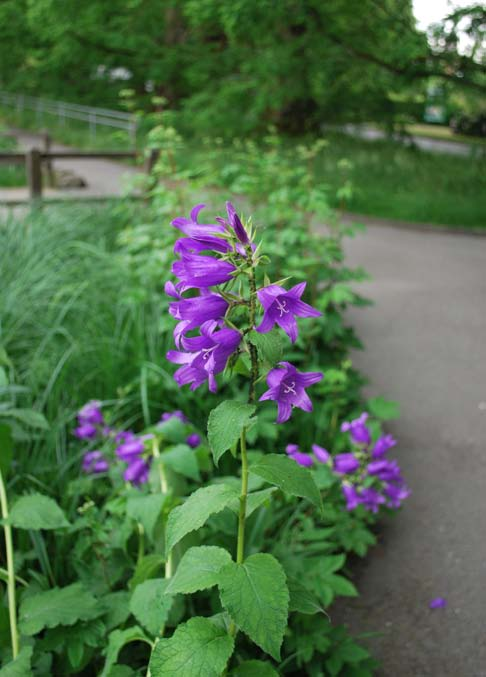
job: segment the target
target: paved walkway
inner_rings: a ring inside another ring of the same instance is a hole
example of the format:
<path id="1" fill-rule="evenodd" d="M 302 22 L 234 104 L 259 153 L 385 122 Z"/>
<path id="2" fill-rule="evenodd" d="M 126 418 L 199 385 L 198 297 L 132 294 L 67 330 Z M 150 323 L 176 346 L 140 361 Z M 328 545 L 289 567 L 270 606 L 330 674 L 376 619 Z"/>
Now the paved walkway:
<path id="1" fill-rule="evenodd" d="M 355 364 L 371 378 L 370 395 L 382 394 L 400 402 L 402 417 L 388 427 L 399 441 L 396 454 L 413 493 L 402 511 L 384 527 L 380 543 L 356 572 L 360 598 L 345 601 L 333 612 L 333 620 L 346 622 L 355 633 L 378 631 L 381 635 L 369 641 L 383 665 L 382 675 L 389 677 L 486 677 L 486 238 L 453 234 L 418 232 L 369 225 L 366 235 L 362 233 L 346 245 L 349 264 L 361 265 L 370 272 L 374 280 L 363 285 L 361 290 L 375 301 L 375 307 L 352 310 L 350 318 L 364 342 L 366 351 L 355 355 Z M 429 601 L 436 596 L 447 597 L 447 609 L 429 610 Z"/>
<path id="2" fill-rule="evenodd" d="M 132 182 L 140 170 L 120 162 L 96 159 L 68 159 L 64 160 L 54 160 L 54 170 L 67 170 L 84 179 L 87 185 L 83 188 L 75 188 L 55 189 L 47 188 L 43 189 L 43 196 L 50 198 L 74 198 L 83 197 L 96 198 L 117 197 L 127 193 Z M 26 150 L 32 148 L 42 148 L 42 142 L 38 134 L 18 130 L 11 130 L 17 139 L 20 150 Z M 26 187 L 18 188 L 0 188 L 0 203 L 4 203 L 27 200 L 29 195 Z M 67 146 L 57 143 L 52 143 L 52 150 L 73 150 Z"/>

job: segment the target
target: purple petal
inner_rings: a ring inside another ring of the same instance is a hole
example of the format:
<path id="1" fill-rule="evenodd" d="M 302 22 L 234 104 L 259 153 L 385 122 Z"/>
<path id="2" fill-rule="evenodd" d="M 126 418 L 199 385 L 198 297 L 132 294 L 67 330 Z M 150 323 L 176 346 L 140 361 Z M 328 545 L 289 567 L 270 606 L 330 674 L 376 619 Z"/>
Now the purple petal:
<path id="1" fill-rule="evenodd" d="M 289 456 L 294 460 L 300 465 L 306 467 L 311 467 L 313 464 L 313 460 L 311 456 L 307 454 L 299 452 L 295 452 Z"/>
<path id="2" fill-rule="evenodd" d="M 317 445 L 318 444 L 313 444 L 312 446 L 312 450 L 318 461 L 322 463 L 327 463 L 331 460 L 331 456 L 328 451 L 324 448 Z"/>
<path id="3" fill-rule="evenodd" d="M 445 598 L 441 597 L 437 597 L 437 598 L 432 599 L 429 604 L 429 608 L 431 609 L 444 608 L 447 606 L 447 601 Z"/>
<path id="4" fill-rule="evenodd" d="M 285 422 L 289 419 L 291 415 L 292 409 L 291 405 L 287 402 L 280 400 L 278 402 L 278 414 L 276 422 L 280 424 Z"/>
<path id="5" fill-rule="evenodd" d="M 256 331 L 260 333 L 267 333 L 272 330 L 275 324 L 275 320 L 270 312 L 265 311 L 262 321 L 259 326 L 255 327 Z"/>

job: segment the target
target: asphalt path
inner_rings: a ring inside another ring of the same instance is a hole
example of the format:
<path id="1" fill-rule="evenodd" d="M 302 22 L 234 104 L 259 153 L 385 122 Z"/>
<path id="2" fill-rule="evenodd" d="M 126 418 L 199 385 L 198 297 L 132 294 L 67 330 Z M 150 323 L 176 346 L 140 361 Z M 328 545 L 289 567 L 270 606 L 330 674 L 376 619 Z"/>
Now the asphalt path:
<path id="1" fill-rule="evenodd" d="M 401 418 L 387 427 L 398 440 L 396 454 L 412 493 L 402 510 L 382 527 L 379 544 L 355 570 L 360 598 L 343 600 L 332 613 L 334 621 L 346 622 L 354 633 L 378 632 L 377 636 L 367 640 L 382 663 L 381 676 L 486 677 L 486 237 L 370 226 L 345 246 L 349 264 L 363 266 L 373 277 L 360 290 L 375 301 L 374 307 L 353 310 L 349 315 L 365 345 L 365 351 L 354 354 L 354 362 L 370 378 L 370 395 L 385 395 L 401 404 Z M 447 599 L 446 609 L 429 610 L 430 599 L 441 596 Z"/>

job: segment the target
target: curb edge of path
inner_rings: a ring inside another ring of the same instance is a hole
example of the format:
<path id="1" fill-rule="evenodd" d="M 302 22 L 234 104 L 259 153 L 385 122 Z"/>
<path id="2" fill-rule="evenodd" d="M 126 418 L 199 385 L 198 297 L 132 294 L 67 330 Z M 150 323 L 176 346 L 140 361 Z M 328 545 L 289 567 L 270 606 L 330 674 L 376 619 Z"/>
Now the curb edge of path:
<path id="1" fill-rule="evenodd" d="M 420 232 L 456 235 L 465 235 L 482 237 L 486 237 L 486 222 L 484 228 L 472 227 L 471 228 L 450 226 L 441 224 L 419 223 L 415 223 L 385 218 L 347 212 L 340 212 L 340 217 L 345 224 L 350 225 L 360 223 L 366 226 L 375 226 Z"/>

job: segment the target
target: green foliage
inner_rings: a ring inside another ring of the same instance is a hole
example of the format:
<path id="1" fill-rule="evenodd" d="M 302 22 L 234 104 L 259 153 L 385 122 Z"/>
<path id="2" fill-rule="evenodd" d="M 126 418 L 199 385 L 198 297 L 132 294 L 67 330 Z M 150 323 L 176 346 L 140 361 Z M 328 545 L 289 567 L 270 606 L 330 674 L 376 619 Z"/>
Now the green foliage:
<path id="1" fill-rule="evenodd" d="M 238 440 L 244 427 L 247 426 L 255 410 L 255 406 L 236 401 L 226 400 L 210 413 L 208 421 L 208 440 L 213 454 L 214 460 L 217 465 L 222 455 L 235 444 Z"/>
<path id="2" fill-rule="evenodd" d="M 213 546 L 190 547 L 184 554 L 178 565 L 175 575 L 169 581 L 166 592 L 172 594 L 179 593 L 183 593 L 187 594 L 206 589 L 218 584 L 219 580 L 219 574 L 222 568 L 231 561 L 231 557 L 227 551 L 222 548 Z"/>
<path id="3" fill-rule="evenodd" d="M 129 607 L 131 612 L 139 623 L 151 634 L 157 636 L 163 628 L 167 620 L 173 602 L 171 595 L 167 594 L 168 581 L 164 579 L 150 579 L 136 586 L 132 594 Z"/>
<path id="4" fill-rule="evenodd" d="M 13 453 L 13 446 L 14 446 L 12 434 L 10 426 L 4 424 L 0 424 L 0 471 L 2 475 L 6 476 L 11 464 Z"/>
<path id="5" fill-rule="evenodd" d="M 398 403 L 387 400 L 382 397 L 376 397 L 368 400 L 367 404 L 370 413 L 375 417 L 382 420 L 398 419 L 400 415 L 400 411 Z"/>
<path id="6" fill-rule="evenodd" d="M 204 618 L 194 617 L 178 627 L 170 639 L 160 639 L 155 646 L 150 662 L 149 667 L 152 677 L 220 677 L 233 651 L 234 642 L 232 638 L 223 630 L 209 620 Z"/>
<path id="7" fill-rule="evenodd" d="M 32 673 L 31 666 L 31 660 L 33 652 L 33 647 L 29 646 L 25 646 L 20 651 L 16 659 L 8 663 L 1 668 L 0 669 L 0 677 L 31 677 Z"/>
<path id="8" fill-rule="evenodd" d="M 126 511 L 128 516 L 138 522 L 143 526 L 144 532 L 148 535 L 150 539 L 153 539 L 154 531 L 162 509 L 166 501 L 166 496 L 162 494 L 150 494 L 145 496 L 133 495 L 128 498 L 126 506 Z"/>
<path id="9" fill-rule="evenodd" d="M 126 644 L 134 642 L 143 642 L 150 645 L 152 644 L 141 628 L 137 626 L 134 626 L 123 630 L 115 630 L 110 633 L 107 647 L 106 648 L 106 658 L 103 670 L 100 674 L 100 677 L 110 677 L 112 668 L 116 663 L 119 654 L 121 650 Z"/>
<path id="10" fill-rule="evenodd" d="M 170 513 L 167 525 L 166 538 L 166 551 L 170 552 L 174 546 L 187 534 L 198 529 L 205 524 L 210 516 L 221 511 L 230 504 L 237 494 L 233 487 L 223 484 L 218 484 L 199 489 L 188 498 L 183 505 L 175 508 Z"/>
<path id="11" fill-rule="evenodd" d="M 219 573 L 219 586 L 222 605 L 239 628 L 259 646 L 277 660 L 280 660 L 280 648 L 287 623 L 289 597 L 285 574 L 281 566 L 275 558 L 267 554 L 259 553 L 248 557 L 241 565 L 233 562 L 224 567 Z"/>
<path id="12" fill-rule="evenodd" d="M 250 660 L 242 663 L 230 673 L 234 677 L 278 677 L 278 674 L 274 668 L 268 663 L 257 660 Z"/>
<path id="13" fill-rule="evenodd" d="M 197 482 L 200 478 L 199 469 L 196 456 L 193 449 L 184 444 L 179 444 L 165 450 L 161 455 L 160 462 L 169 467 L 176 472 Z"/>
<path id="14" fill-rule="evenodd" d="M 21 603 L 19 615 L 19 626 L 22 632 L 27 635 L 34 635 L 46 628 L 52 628 L 58 625 L 71 625 L 80 620 L 90 620 L 100 615 L 101 611 L 97 601 L 80 583 L 75 583 L 63 588 L 56 588 L 27 597 Z"/>
<path id="15" fill-rule="evenodd" d="M 19 498 L 12 507 L 9 517 L 9 523 L 16 528 L 36 530 L 43 529 L 43 530 L 56 529 L 70 526 L 63 512 L 56 502 L 52 498 L 39 494 L 31 494 Z"/>
<path id="16" fill-rule="evenodd" d="M 270 454 L 265 456 L 256 463 L 251 465 L 250 472 L 262 478 L 266 481 L 279 487 L 284 492 L 294 496 L 299 496 L 305 498 L 319 508 L 322 508 L 322 500 L 312 475 L 307 469 L 300 466 L 291 459 L 285 456 L 276 454 Z"/>

